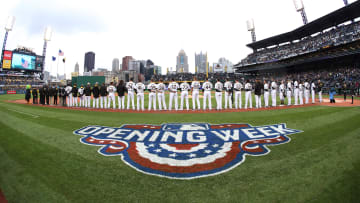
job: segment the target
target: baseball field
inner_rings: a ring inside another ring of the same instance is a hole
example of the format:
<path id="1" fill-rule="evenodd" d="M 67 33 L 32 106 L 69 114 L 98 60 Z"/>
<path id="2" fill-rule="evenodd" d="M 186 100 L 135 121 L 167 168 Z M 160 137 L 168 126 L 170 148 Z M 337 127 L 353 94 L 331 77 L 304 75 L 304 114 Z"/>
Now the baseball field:
<path id="1" fill-rule="evenodd" d="M 168 114 L 82 111 L 11 103 L 7 100 L 23 99 L 24 95 L 2 95 L 0 99 L 0 191 L 8 202 L 359 202 L 360 184 L 360 107 L 314 106 L 286 109 L 248 112 L 202 113 L 187 114 L 173 113 Z M 187 180 L 178 180 L 155 176 L 142 173 L 125 164 L 119 156 L 104 156 L 98 153 L 99 147 L 86 145 L 79 141 L 81 136 L 73 134 L 75 130 L 91 125 L 118 127 L 124 124 L 163 124 L 166 123 L 202 123 L 219 124 L 236 123 L 257 126 L 286 123 L 288 128 L 304 131 L 301 133 L 290 135 L 291 141 L 285 144 L 267 147 L 272 151 L 265 156 L 246 156 L 246 161 L 229 171 L 213 176 Z"/>

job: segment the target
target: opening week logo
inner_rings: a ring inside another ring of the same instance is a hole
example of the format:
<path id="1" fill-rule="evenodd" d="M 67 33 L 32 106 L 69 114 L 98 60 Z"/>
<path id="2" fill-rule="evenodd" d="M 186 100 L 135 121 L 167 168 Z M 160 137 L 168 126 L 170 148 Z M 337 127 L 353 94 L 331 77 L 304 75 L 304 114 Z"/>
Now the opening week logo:
<path id="1" fill-rule="evenodd" d="M 203 123 L 197 123 L 187 124 L 178 123 L 174 124 L 152 125 L 124 125 L 120 127 L 88 126 L 78 130 L 74 131 L 74 134 L 84 136 L 79 140 L 84 144 L 100 146 L 98 152 L 105 156 L 116 156 L 120 155 L 124 162 L 138 171 L 148 174 L 153 175 L 170 178 L 183 179 L 191 179 L 215 175 L 226 172 L 241 164 L 245 161 L 245 155 L 258 156 L 265 155 L 271 151 L 266 146 L 283 144 L 291 141 L 287 135 L 303 132 L 301 131 L 287 128 L 285 124 L 278 124 L 263 126 L 252 126 L 248 124 L 226 124 L 214 125 Z"/>

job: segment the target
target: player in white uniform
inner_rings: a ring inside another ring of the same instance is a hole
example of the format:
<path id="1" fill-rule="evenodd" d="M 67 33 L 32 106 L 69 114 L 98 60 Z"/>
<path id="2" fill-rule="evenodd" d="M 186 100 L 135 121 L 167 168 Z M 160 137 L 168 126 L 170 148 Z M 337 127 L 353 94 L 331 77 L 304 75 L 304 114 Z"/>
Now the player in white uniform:
<path id="1" fill-rule="evenodd" d="M 219 81 L 221 80 L 217 79 L 217 83 L 215 85 L 215 97 L 217 105 L 216 110 L 222 110 L 222 96 L 223 84 Z"/>
<path id="2" fill-rule="evenodd" d="M 284 81 L 282 81 L 279 87 L 279 94 L 280 102 L 280 106 L 284 106 L 285 95 L 285 91 L 286 87 L 285 86 Z"/>
<path id="3" fill-rule="evenodd" d="M 242 95 L 241 91 L 243 87 L 243 85 L 237 80 L 235 80 L 234 88 L 235 94 L 235 109 L 239 109 L 240 108 L 241 110 L 242 106 Z"/>
<path id="4" fill-rule="evenodd" d="M 194 80 L 191 85 L 192 91 L 192 96 L 193 110 L 197 109 L 196 108 L 196 103 L 198 107 L 198 111 L 199 110 L 201 109 L 199 97 L 199 91 L 201 87 L 200 82 L 196 80 L 198 79 L 195 77 L 194 76 Z"/>
<path id="5" fill-rule="evenodd" d="M 300 104 L 298 103 L 299 93 L 299 85 L 298 81 L 295 80 L 294 83 L 294 95 L 295 105 L 296 105 Z"/>
<path id="6" fill-rule="evenodd" d="M 251 92 L 252 94 L 252 85 L 251 85 L 249 80 L 247 80 L 245 86 L 245 108 L 246 110 L 248 106 L 248 102 L 249 104 L 250 110 L 252 107 L 252 97 Z"/>
<path id="7" fill-rule="evenodd" d="M 107 88 L 108 96 L 108 101 L 107 108 L 110 108 L 111 100 L 113 104 L 113 109 L 115 109 L 116 108 L 115 97 L 116 88 L 115 87 L 113 84 L 113 82 L 110 82 L 110 84 Z"/>
<path id="8" fill-rule="evenodd" d="M 287 103 L 288 106 L 292 104 L 292 97 L 291 99 L 292 95 L 292 89 L 293 89 L 290 79 L 287 84 L 287 91 L 288 105 Z"/>
<path id="9" fill-rule="evenodd" d="M 276 107 L 277 103 L 276 92 L 277 94 L 277 84 L 274 80 L 271 84 L 271 93 L 272 103 L 272 107 Z"/>
<path id="10" fill-rule="evenodd" d="M 320 79 L 319 81 L 318 79 L 318 90 L 319 102 L 322 103 L 322 90 L 323 84 Z"/>
<path id="11" fill-rule="evenodd" d="M 66 100 L 67 98 L 67 105 L 68 107 L 72 107 L 72 99 L 73 101 L 72 96 L 72 87 L 71 85 L 67 85 L 67 87 L 65 89 L 67 95 Z"/>
<path id="12" fill-rule="evenodd" d="M 186 107 L 188 111 L 189 109 L 189 96 L 188 92 L 190 89 L 190 85 L 188 83 L 184 82 L 180 85 L 181 93 L 181 101 L 180 110 L 183 110 L 183 106 L 184 100 L 185 98 L 186 103 Z"/>
<path id="13" fill-rule="evenodd" d="M 152 79 L 151 82 L 147 87 L 147 88 L 149 91 L 149 101 L 148 110 L 150 111 L 153 105 L 153 110 L 157 111 L 156 110 L 156 96 L 157 86 Z"/>
<path id="14" fill-rule="evenodd" d="M 232 109 L 232 97 L 233 89 L 232 89 L 233 87 L 231 82 L 227 79 L 226 80 L 226 81 L 224 85 L 225 91 L 225 109 L 227 109 L 229 103 L 229 108 Z"/>
<path id="15" fill-rule="evenodd" d="M 82 84 L 78 91 L 79 97 L 79 107 L 85 107 L 85 103 L 84 88 Z"/>
<path id="16" fill-rule="evenodd" d="M 310 91 L 310 84 L 307 82 L 305 82 L 304 85 L 305 90 L 304 93 L 305 100 L 305 104 L 308 104 L 309 103 Z"/>
<path id="17" fill-rule="evenodd" d="M 314 82 L 312 82 L 311 85 L 311 91 L 312 101 L 313 105 L 315 103 L 315 99 L 316 93 L 315 95 L 316 86 Z"/>
<path id="18" fill-rule="evenodd" d="M 140 108 L 143 112 L 144 110 L 144 94 L 145 86 L 141 81 L 139 78 L 139 82 L 136 84 L 135 89 L 136 87 L 137 97 L 137 109 L 139 112 Z"/>
<path id="19" fill-rule="evenodd" d="M 304 86 L 302 82 L 300 80 L 299 87 L 299 104 L 302 105 L 304 104 L 304 100 L 303 102 L 304 96 Z"/>
<path id="20" fill-rule="evenodd" d="M 178 83 L 173 79 L 172 78 L 172 82 L 169 84 L 168 88 L 170 92 L 169 105 L 169 110 L 172 110 L 172 106 L 174 100 L 175 103 L 175 109 L 177 112 L 178 108 L 178 94 L 177 94 L 179 87 Z"/>
<path id="21" fill-rule="evenodd" d="M 129 82 L 126 85 L 127 93 L 128 91 L 127 98 L 127 110 L 129 110 L 130 106 L 130 100 L 132 104 L 132 109 L 135 110 L 134 91 L 136 87 L 135 82 L 134 84 L 132 77 Z"/>
<path id="22" fill-rule="evenodd" d="M 270 90 L 269 85 L 266 81 L 265 79 L 264 81 L 264 96 L 265 108 L 268 108 L 269 106 L 269 98 L 270 92 L 269 92 Z"/>
<path id="23" fill-rule="evenodd" d="M 204 91 L 203 102 L 203 110 L 206 110 L 206 100 L 208 100 L 209 110 L 212 110 L 211 95 L 211 91 L 213 87 L 212 83 L 207 80 L 209 79 L 206 79 L 206 82 L 204 82 L 202 87 Z"/>
<path id="24" fill-rule="evenodd" d="M 165 87 L 166 89 L 165 85 L 164 85 L 162 80 L 160 80 L 160 82 L 157 86 L 157 94 L 158 98 L 159 110 L 161 111 L 163 107 L 164 109 L 165 110 L 167 109 L 165 99 Z"/>

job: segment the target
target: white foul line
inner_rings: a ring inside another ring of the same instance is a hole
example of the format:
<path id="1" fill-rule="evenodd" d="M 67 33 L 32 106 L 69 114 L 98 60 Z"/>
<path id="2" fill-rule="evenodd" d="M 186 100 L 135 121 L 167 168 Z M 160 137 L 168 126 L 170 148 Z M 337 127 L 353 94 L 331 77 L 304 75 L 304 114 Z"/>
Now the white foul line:
<path id="1" fill-rule="evenodd" d="M 34 117 L 34 118 L 38 118 L 39 116 L 40 115 L 36 115 L 24 112 L 12 109 L 8 109 L 8 110 L 22 114 L 23 114 Z"/>

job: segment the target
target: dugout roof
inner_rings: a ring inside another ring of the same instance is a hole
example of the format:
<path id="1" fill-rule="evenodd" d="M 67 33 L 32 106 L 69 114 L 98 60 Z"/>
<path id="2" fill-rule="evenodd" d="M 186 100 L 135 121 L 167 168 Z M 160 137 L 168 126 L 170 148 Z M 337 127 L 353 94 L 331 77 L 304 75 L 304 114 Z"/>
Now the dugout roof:
<path id="1" fill-rule="evenodd" d="M 353 3 L 339 9 L 307 24 L 296 29 L 292 31 L 275 36 L 248 44 L 247 46 L 255 50 L 268 47 L 274 45 L 276 45 L 296 40 L 301 39 L 305 37 L 316 33 L 340 24 L 354 19 L 360 17 L 360 1 L 355 1 Z"/>

